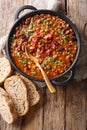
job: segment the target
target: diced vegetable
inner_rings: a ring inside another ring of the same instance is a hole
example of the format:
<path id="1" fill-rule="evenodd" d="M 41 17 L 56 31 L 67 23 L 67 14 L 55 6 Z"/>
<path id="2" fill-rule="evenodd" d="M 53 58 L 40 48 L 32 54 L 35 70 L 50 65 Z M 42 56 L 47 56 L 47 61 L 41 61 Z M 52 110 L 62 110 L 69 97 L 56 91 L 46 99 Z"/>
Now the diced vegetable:
<path id="1" fill-rule="evenodd" d="M 33 29 L 34 25 L 35 24 L 31 23 L 29 25 L 29 29 Z"/>
<path id="2" fill-rule="evenodd" d="M 44 23 L 45 22 L 44 18 L 42 21 L 41 19 L 41 23 Z"/>
<path id="3" fill-rule="evenodd" d="M 48 62 L 55 62 L 57 60 L 55 58 L 49 57 L 47 59 Z"/>
<path id="4" fill-rule="evenodd" d="M 49 28 L 53 25 L 49 23 L 48 25 L 48 29 Z"/>
<path id="5" fill-rule="evenodd" d="M 60 29 L 58 31 L 59 34 L 63 35 L 63 31 L 64 30 Z"/>
<path id="6" fill-rule="evenodd" d="M 65 37 L 63 38 L 64 42 L 65 42 L 69 41 L 69 38 L 67 37 Z"/>
<path id="7" fill-rule="evenodd" d="M 28 63 L 27 59 L 23 59 L 22 58 L 21 63 L 26 64 Z"/>
<path id="8" fill-rule="evenodd" d="M 68 50 L 66 54 L 68 55 L 71 55 L 71 52 L 69 51 Z"/>
<path id="9" fill-rule="evenodd" d="M 32 73 L 32 76 L 36 76 L 37 74 L 36 70 L 35 72 L 34 70 Z"/>
<path id="10" fill-rule="evenodd" d="M 42 40 L 41 44 L 44 48 L 45 45 L 45 42 L 43 41 Z"/>
<path id="11" fill-rule="evenodd" d="M 51 66 L 47 64 L 46 67 L 47 69 L 51 69 Z"/>
<path id="12" fill-rule="evenodd" d="M 47 59 L 46 61 L 45 59 L 44 64 L 47 65 L 48 63 Z"/>
<path id="13" fill-rule="evenodd" d="M 57 60 L 56 59 L 55 64 L 60 64 L 64 61 L 60 60 Z"/>

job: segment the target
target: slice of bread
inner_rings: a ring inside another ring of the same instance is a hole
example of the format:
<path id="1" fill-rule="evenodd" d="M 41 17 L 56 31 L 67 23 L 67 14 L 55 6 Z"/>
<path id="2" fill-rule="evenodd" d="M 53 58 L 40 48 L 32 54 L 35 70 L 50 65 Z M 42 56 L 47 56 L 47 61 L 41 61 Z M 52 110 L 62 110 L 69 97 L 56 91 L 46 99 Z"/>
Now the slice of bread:
<path id="1" fill-rule="evenodd" d="M 10 76 L 12 71 L 10 63 L 8 59 L 4 57 L 1 57 L 0 60 L 0 84 L 2 84 L 7 77 Z"/>
<path id="2" fill-rule="evenodd" d="M 17 75 L 19 75 L 26 85 L 28 91 L 28 95 L 29 103 L 30 107 L 35 106 L 40 100 L 40 95 L 36 88 L 36 87 L 32 81 L 26 78 L 17 72 L 14 73 Z"/>
<path id="3" fill-rule="evenodd" d="M 24 115 L 28 112 L 29 106 L 28 96 L 27 93 L 27 89 L 24 83 L 20 77 L 16 75 L 14 75 L 10 77 L 5 80 L 4 85 L 4 86 L 6 90 L 9 94 L 12 99 L 16 109 L 19 116 L 23 116 Z"/>
<path id="4" fill-rule="evenodd" d="M 10 97 L 6 91 L 2 88 L 0 88 L 0 113 L 2 117 L 6 122 L 10 124 L 14 122 L 17 118 L 17 113 L 11 98 Z"/>

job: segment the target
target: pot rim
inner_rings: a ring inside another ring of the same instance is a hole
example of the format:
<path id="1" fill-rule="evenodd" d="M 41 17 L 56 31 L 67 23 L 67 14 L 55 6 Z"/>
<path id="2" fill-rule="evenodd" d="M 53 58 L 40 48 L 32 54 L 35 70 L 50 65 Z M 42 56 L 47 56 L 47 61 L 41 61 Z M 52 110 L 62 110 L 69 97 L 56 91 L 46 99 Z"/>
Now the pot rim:
<path id="1" fill-rule="evenodd" d="M 10 42 L 10 38 L 12 35 L 16 26 L 20 24 L 20 21 L 29 17 L 34 16 L 34 15 L 43 13 L 46 14 L 50 14 L 56 16 L 57 16 L 67 22 L 70 26 L 74 32 L 77 39 L 77 44 L 78 46 L 76 55 L 74 60 L 70 67 L 65 71 L 59 75 L 52 78 L 48 78 L 52 81 L 53 80 L 55 80 L 63 76 L 69 72 L 71 70 L 72 70 L 76 63 L 79 57 L 80 51 L 80 45 L 81 43 L 80 36 L 76 27 L 70 19 L 65 16 L 65 15 L 60 12 L 56 12 L 51 10 L 47 10 L 41 9 L 43 10 L 35 10 L 24 15 L 18 19 L 16 20 L 11 29 L 8 35 L 6 46 L 6 52 L 9 59 L 13 67 L 21 74 L 27 78 L 31 79 L 32 80 L 44 82 L 44 79 L 42 79 L 36 78 L 26 74 L 15 65 L 12 59 L 12 55 L 11 57 L 9 46 L 10 46 L 9 42 L 10 44 L 9 40 Z"/>

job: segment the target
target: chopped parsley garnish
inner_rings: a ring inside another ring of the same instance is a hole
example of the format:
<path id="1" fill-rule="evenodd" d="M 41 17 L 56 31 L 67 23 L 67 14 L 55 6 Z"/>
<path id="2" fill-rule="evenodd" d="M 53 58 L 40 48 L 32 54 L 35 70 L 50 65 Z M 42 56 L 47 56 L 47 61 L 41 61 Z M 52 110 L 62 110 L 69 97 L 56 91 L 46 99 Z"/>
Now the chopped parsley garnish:
<path id="1" fill-rule="evenodd" d="M 68 55 L 71 55 L 71 52 L 69 51 L 68 50 L 66 54 Z"/>
<path id="2" fill-rule="evenodd" d="M 24 29 L 21 31 L 25 34 L 28 32 L 26 31 L 28 30 Z"/>
<path id="3" fill-rule="evenodd" d="M 55 62 L 57 60 L 55 58 L 49 57 L 47 59 L 48 62 Z"/>
<path id="4" fill-rule="evenodd" d="M 45 22 L 44 18 L 42 21 L 41 19 L 41 23 L 44 23 Z"/>
<path id="5" fill-rule="evenodd" d="M 27 59 L 23 59 L 22 58 L 21 63 L 26 64 L 28 63 Z"/>
<path id="6" fill-rule="evenodd" d="M 63 31 L 64 30 L 60 29 L 58 31 L 59 34 L 63 35 Z"/>
<path id="7" fill-rule="evenodd" d="M 38 72 L 34 71 L 30 73 L 32 73 L 32 76 L 36 76 L 38 74 L 36 73 Z"/>
<path id="8" fill-rule="evenodd" d="M 20 51 L 18 51 L 17 54 L 18 57 L 21 57 L 22 56 Z"/>
<path id="9" fill-rule="evenodd" d="M 31 23 L 29 25 L 29 29 L 33 29 L 34 25 L 35 24 Z"/>
<path id="10" fill-rule="evenodd" d="M 53 25 L 49 23 L 48 25 L 48 29 L 49 28 Z"/>
<path id="11" fill-rule="evenodd" d="M 42 40 L 41 44 L 44 48 L 45 45 L 44 40 L 43 42 Z"/>
<path id="12" fill-rule="evenodd" d="M 67 37 L 65 37 L 63 38 L 64 42 L 65 42 L 69 41 L 69 38 Z"/>
<path id="13" fill-rule="evenodd" d="M 33 35 L 32 31 L 31 33 L 30 31 L 28 34 L 29 37 Z"/>
<path id="14" fill-rule="evenodd" d="M 51 66 L 47 64 L 46 67 L 47 69 L 51 69 Z"/>
<path id="15" fill-rule="evenodd" d="M 56 59 L 51 57 L 48 57 L 44 62 L 45 65 L 48 65 L 49 62 L 51 62 L 55 63 Z"/>
<path id="16" fill-rule="evenodd" d="M 47 59 L 46 61 L 45 59 L 44 64 L 47 65 L 48 63 Z"/>
<path id="17" fill-rule="evenodd" d="M 57 60 L 56 59 L 55 64 L 61 64 L 62 62 L 62 60 Z"/>

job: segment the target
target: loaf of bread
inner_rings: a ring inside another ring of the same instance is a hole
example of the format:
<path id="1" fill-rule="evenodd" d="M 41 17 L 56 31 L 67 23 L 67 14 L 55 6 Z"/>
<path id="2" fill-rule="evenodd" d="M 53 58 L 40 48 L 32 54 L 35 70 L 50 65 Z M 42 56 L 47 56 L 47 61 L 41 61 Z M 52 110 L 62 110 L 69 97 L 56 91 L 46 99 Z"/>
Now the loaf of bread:
<path id="1" fill-rule="evenodd" d="M 0 88 L 0 113 L 3 119 L 8 123 L 9 123 L 9 124 L 14 122 L 17 118 L 17 113 L 13 103 L 12 100 L 7 92 L 2 88 Z"/>
<path id="2" fill-rule="evenodd" d="M 28 94 L 28 98 L 30 106 L 31 107 L 36 105 L 40 100 L 40 95 L 36 88 L 36 87 L 32 81 L 27 78 L 26 78 L 17 72 L 14 73 L 17 75 L 19 75 L 24 82 L 27 88 Z"/>
<path id="3" fill-rule="evenodd" d="M 8 59 L 4 57 L 1 57 L 0 60 L 0 84 L 3 83 L 6 78 L 11 75 L 12 70 L 11 67 L 10 63 Z"/>
<path id="4" fill-rule="evenodd" d="M 5 80 L 4 85 L 4 86 L 6 90 L 9 94 L 12 99 L 13 102 L 17 111 L 18 115 L 21 116 L 25 115 L 28 111 L 29 107 L 29 103 L 28 99 L 27 90 L 26 86 L 20 77 L 16 75 L 14 75 L 10 77 Z"/>

